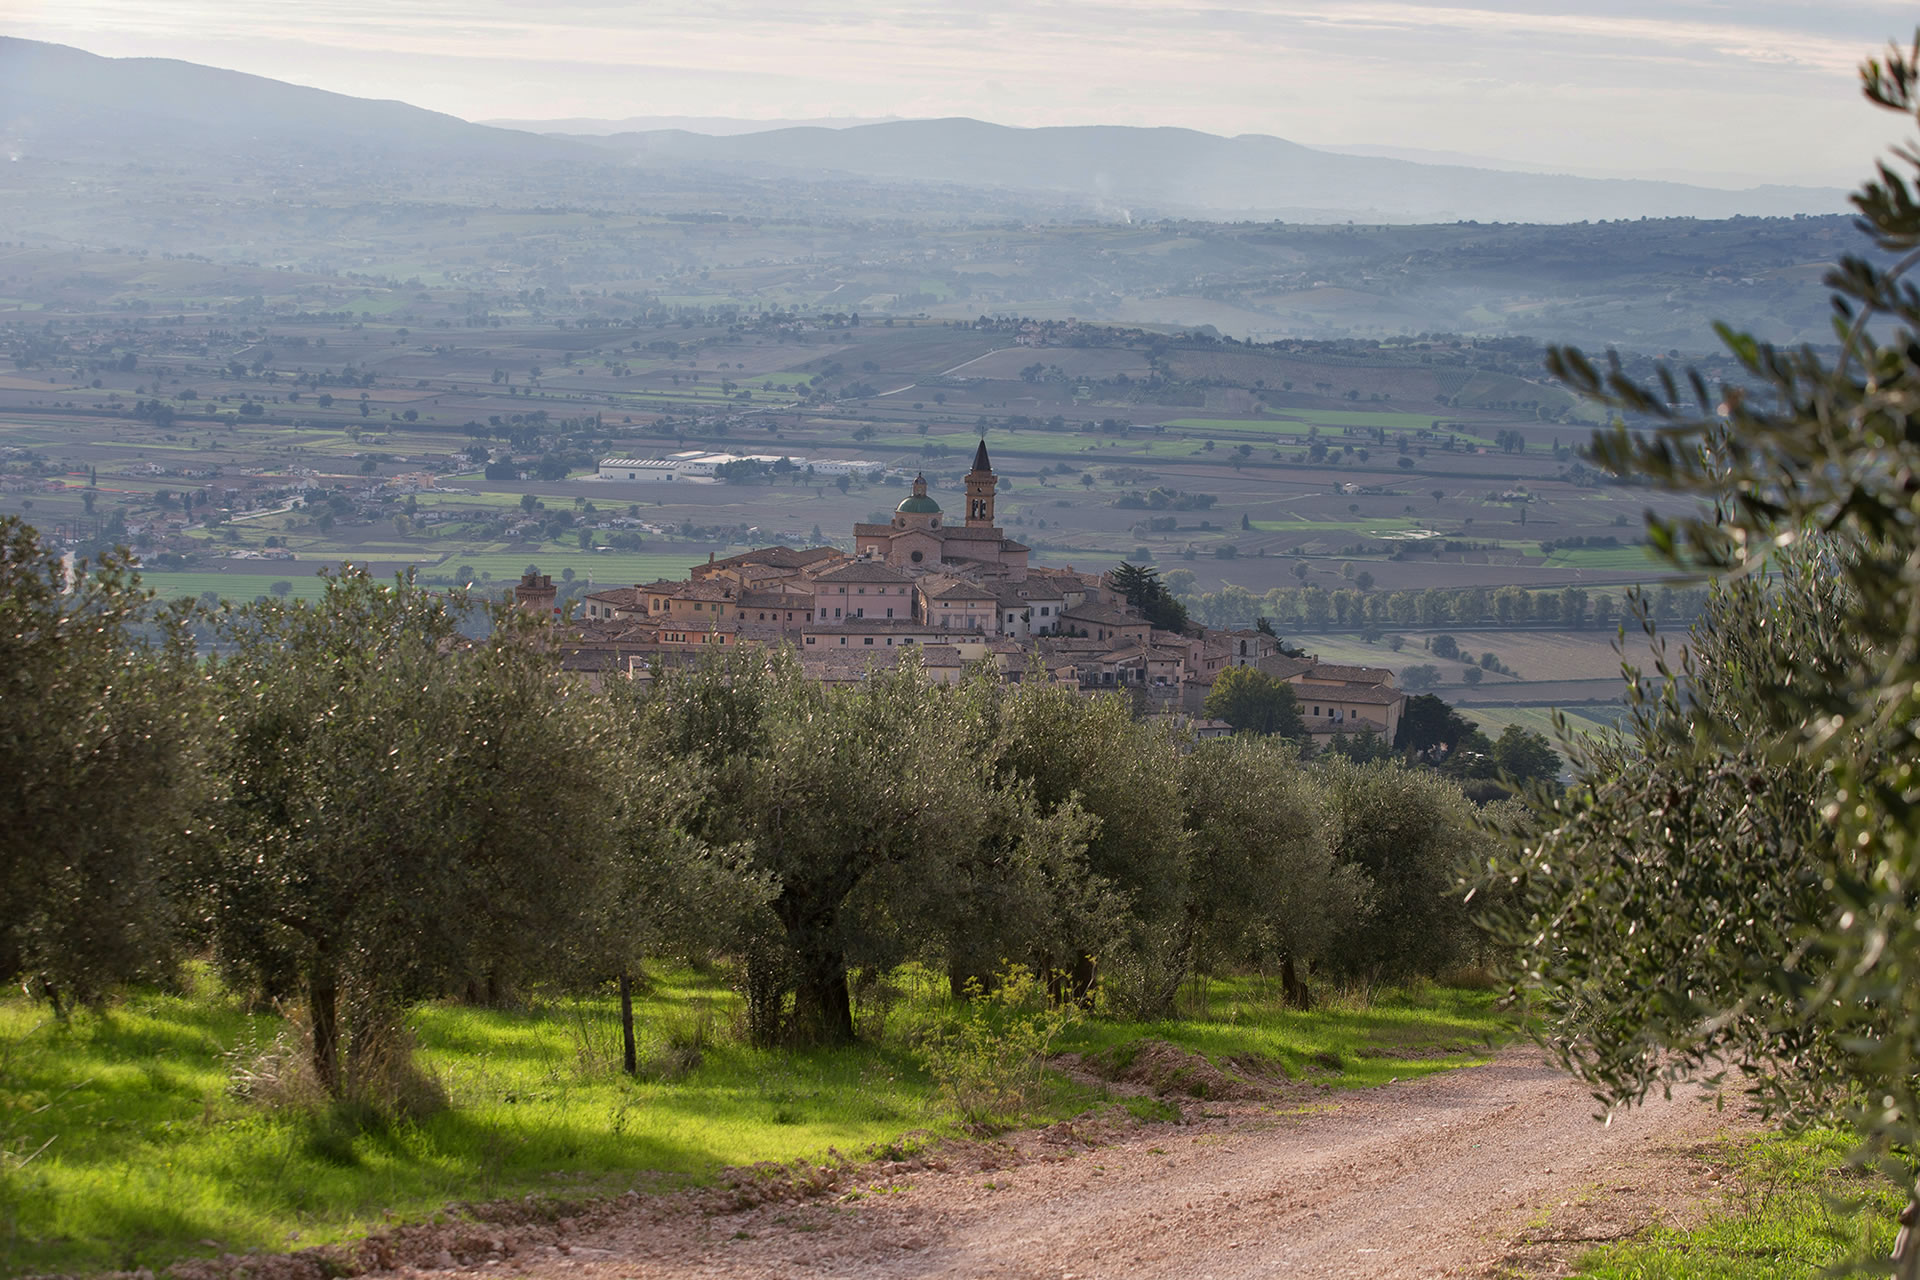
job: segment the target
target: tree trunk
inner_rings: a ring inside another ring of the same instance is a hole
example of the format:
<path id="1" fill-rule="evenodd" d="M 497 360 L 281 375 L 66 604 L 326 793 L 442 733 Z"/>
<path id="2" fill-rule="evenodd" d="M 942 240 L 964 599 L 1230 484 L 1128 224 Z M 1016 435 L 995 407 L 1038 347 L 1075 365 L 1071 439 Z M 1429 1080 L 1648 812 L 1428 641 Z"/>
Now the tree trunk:
<path id="1" fill-rule="evenodd" d="M 1093 957 L 1083 953 L 1076 959 L 1070 974 L 1070 984 L 1073 1001 L 1083 1009 L 1091 1011 L 1094 1004 L 1094 991 L 1097 978 L 1096 962 Z"/>
<path id="2" fill-rule="evenodd" d="M 1311 1009 L 1311 993 L 1306 983 L 1298 977 L 1294 957 L 1289 953 L 1282 958 L 1280 975 L 1283 995 L 1283 1002 L 1286 1007 L 1301 1010 Z"/>
<path id="3" fill-rule="evenodd" d="M 950 996 L 956 1002 L 966 1002 L 971 998 L 969 984 L 976 984 L 974 988 L 981 994 L 990 994 L 996 987 L 995 975 L 990 972 L 980 972 L 960 962 L 950 962 L 948 971 Z"/>
<path id="4" fill-rule="evenodd" d="M 1898 1216 L 1899 1229 L 1890 1258 L 1894 1280 L 1920 1280 L 1920 1232 L 1916 1232 L 1916 1226 L 1920 1226 L 1920 1184 L 1917 1184 L 1908 1203 Z"/>
<path id="5" fill-rule="evenodd" d="M 337 980 L 330 969 L 320 968 L 309 980 L 308 991 L 312 1038 L 312 1063 L 317 1081 L 330 1097 L 338 1097 L 340 1084 L 338 1011 L 339 999 Z"/>
<path id="6" fill-rule="evenodd" d="M 623 970 L 618 980 L 623 1041 L 623 1069 L 630 1076 L 637 1075 L 637 1049 L 635 1036 L 630 975 Z"/>
<path id="7" fill-rule="evenodd" d="M 851 1042 L 854 1038 L 850 991 L 844 957 L 836 951 L 802 955 L 795 990 L 794 1033 L 799 1042 L 825 1045 Z"/>

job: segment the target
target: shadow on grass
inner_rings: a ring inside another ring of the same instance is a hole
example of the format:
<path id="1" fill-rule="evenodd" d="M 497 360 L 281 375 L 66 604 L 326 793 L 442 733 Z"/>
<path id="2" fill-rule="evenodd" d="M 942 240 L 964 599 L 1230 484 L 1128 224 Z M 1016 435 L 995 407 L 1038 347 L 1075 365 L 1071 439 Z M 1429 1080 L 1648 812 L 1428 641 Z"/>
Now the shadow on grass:
<path id="1" fill-rule="evenodd" d="M 0 1273 L 159 1266 L 195 1253 L 311 1245 L 350 1236 L 391 1218 L 421 1218 L 456 1200 L 475 1202 L 540 1193 L 567 1197 L 699 1183 L 729 1166 L 857 1153 L 916 1130 L 947 1131 L 933 1083 L 906 1043 L 911 1029 L 951 1015 L 942 983 L 905 979 L 884 1042 L 791 1052 L 752 1050 L 726 1034 L 728 993 L 710 978 L 659 981 L 640 1001 L 643 1062 L 683 1032 L 691 1011 L 711 1018 L 703 1043 L 678 1058 L 676 1073 L 629 1080 L 605 1052 L 618 1038 L 613 1001 L 588 999 L 511 1012 L 428 1005 L 411 1018 L 420 1064 L 446 1088 L 452 1108 L 408 1121 L 348 1107 L 270 1111 L 237 1100 L 226 1091 L 236 1045 L 269 1045 L 282 1024 L 212 997 L 134 995 L 108 1016 L 81 1015 L 64 1027 L 18 1001 L 0 1001 L 0 1234 Z M 1490 1043 L 1502 1024 L 1488 996 L 1432 990 L 1410 1000 L 1296 1013 L 1274 1009 L 1269 991 L 1254 980 L 1225 980 L 1204 991 L 1207 1019 L 1154 1024 L 1085 1021 L 1059 1046 L 1087 1051 L 1155 1036 L 1216 1059 L 1258 1053 L 1300 1075 L 1316 1066 L 1320 1082 L 1367 1084 L 1463 1064 L 1460 1054 L 1423 1061 L 1367 1058 L 1370 1048 Z M 1054 1077 L 1040 1105 L 1040 1119 L 1068 1117 L 1101 1100 L 1098 1092 Z"/>

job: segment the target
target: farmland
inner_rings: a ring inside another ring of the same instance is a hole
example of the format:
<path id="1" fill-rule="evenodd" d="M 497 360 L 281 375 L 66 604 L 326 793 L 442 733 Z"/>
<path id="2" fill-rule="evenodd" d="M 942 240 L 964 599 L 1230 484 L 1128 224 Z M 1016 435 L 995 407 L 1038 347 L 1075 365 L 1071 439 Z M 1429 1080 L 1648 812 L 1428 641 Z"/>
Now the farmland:
<path id="1" fill-rule="evenodd" d="M 977 442 L 987 440 L 1000 478 L 1000 522 L 1043 563 L 1096 569 L 1127 559 L 1189 574 L 1194 592 L 1320 585 L 1386 592 L 1472 586 L 1612 591 L 1659 576 L 1637 539 L 1646 493 L 1602 485 L 1571 449 L 1588 429 L 1573 405 L 1508 344 L 1464 340 L 1246 345 L 1183 332 L 894 316 L 880 323 L 682 301 L 641 319 L 587 326 L 502 297 L 484 327 L 470 324 L 467 292 L 430 284 L 404 289 L 280 273 L 271 281 L 230 268 L 173 263 L 170 278 L 196 282 L 160 320 L 59 296 L 51 333 L 2 327 L 16 369 L 0 385 L 0 510 L 19 514 L 82 550 L 128 541 L 164 596 L 312 596 L 318 568 L 347 562 L 497 592 L 531 566 L 554 577 L 568 598 L 595 588 L 678 576 L 705 559 L 768 543 L 847 542 L 853 522 L 886 518 L 917 471 L 950 503 Z M 1513 676 L 1491 669 L 1470 689 L 1458 664 L 1440 662 L 1442 694 L 1472 704 L 1612 701 L 1618 665 L 1599 633 L 1461 636 L 1474 655 L 1493 651 Z M 721 450 L 809 460 L 868 459 L 878 468 L 843 485 L 804 474 L 675 486 L 594 479 L 599 457 L 663 457 L 682 450 Z M 154 287 L 125 257 L 81 260 L 116 309 Z M 1328 634 L 1311 640 L 1326 656 L 1410 666 L 1423 658 Z M 220 290 L 269 290 L 264 307 L 236 319 Z M 1460 394 L 1475 382 L 1508 389 L 1496 408 Z"/>

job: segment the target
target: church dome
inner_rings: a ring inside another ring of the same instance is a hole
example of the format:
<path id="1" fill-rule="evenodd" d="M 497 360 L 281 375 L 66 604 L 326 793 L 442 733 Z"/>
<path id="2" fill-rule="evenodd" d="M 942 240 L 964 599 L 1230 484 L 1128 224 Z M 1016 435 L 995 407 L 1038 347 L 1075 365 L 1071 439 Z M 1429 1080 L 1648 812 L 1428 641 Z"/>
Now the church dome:
<path id="1" fill-rule="evenodd" d="M 923 473 L 914 479 L 910 496 L 903 500 L 896 509 L 896 514 L 919 515 L 938 515 L 942 511 L 937 502 L 929 496 L 927 483 Z"/>

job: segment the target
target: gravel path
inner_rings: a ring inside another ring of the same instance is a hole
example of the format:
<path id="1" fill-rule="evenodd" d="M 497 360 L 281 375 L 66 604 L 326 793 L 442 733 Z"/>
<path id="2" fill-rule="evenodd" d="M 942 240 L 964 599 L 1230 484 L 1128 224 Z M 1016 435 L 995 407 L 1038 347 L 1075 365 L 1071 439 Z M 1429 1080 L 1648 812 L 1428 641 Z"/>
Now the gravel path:
<path id="1" fill-rule="evenodd" d="M 1211 1104 L 1184 1123 L 1093 1130 L 1061 1124 L 1011 1141 L 942 1151 L 923 1161 L 864 1166 L 852 1177 L 823 1170 L 810 1188 L 757 1183 L 666 1197 L 629 1196 L 557 1224 L 472 1230 L 435 1256 L 411 1240 L 386 1265 L 418 1274 L 454 1266 L 482 1274 L 598 1280 L 677 1280 L 684 1277 L 1046 1277 L 1050 1280 L 1306 1278 L 1544 1275 L 1595 1241 L 1627 1233 L 1656 1216 L 1682 1216 L 1718 1190 L 1712 1140 L 1749 1123 L 1697 1093 L 1616 1115 L 1603 1127 L 1587 1094 L 1526 1047 L 1513 1047 L 1489 1064 L 1368 1091 L 1305 1093 L 1266 1103 Z"/>

